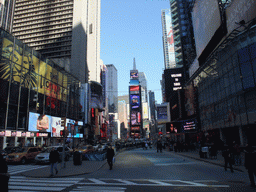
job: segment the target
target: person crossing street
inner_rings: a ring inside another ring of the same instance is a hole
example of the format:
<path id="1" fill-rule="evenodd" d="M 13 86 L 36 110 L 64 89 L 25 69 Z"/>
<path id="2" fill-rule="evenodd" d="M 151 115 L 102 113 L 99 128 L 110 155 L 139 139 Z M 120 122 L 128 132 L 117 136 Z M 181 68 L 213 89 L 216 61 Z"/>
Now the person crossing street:
<path id="1" fill-rule="evenodd" d="M 112 170 L 113 164 L 113 158 L 115 155 L 114 149 L 113 149 L 111 145 L 110 144 L 107 150 L 107 161 L 110 168 L 110 170 Z"/>
<path id="2" fill-rule="evenodd" d="M 54 168 L 56 172 L 56 176 L 58 174 L 57 163 L 59 161 L 60 157 L 58 151 L 53 147 L 50 153 L 49 157 L 51 168 L 51 175 L 49 176 L 53 176 L 53 170 Z"/>

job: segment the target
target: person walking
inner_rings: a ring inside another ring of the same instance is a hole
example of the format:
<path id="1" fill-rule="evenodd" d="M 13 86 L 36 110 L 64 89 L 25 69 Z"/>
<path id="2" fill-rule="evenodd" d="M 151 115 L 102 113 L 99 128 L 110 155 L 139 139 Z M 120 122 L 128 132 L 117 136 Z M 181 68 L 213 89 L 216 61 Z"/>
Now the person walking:
<path id="1" fill-rule="evenodd" d="M 49 176 L 53 176 L 53 170 L 54 168 L 56 172 L 56 176 L 58 173 L 57 164 L 58 160 L 59 162 L 60 156 L 57 150 L 53 147 L 50 153 L 49 158 L 50 163 L 51 167 L 51 175 Z"/>
<path id="2" fill-rule="evenodd" d="M 0 154 L 0 180 L 1 188 L 2 190 L 0 191 L 7 192 L 8 192 L 8 184 L 10 176 L 10 174 L 8 172 L 8 167 L 6 162 L 5 159 L 4 159 L 2 154 Z"/>
<path id="3" fill-rule="evenodd" d="M 254 176 L 256 176 L 256 163 L 255 165 L 256 159 L 256 154 L 252 146 L 253 145 L 247 144 L 247 146 L 245 148 L 245 164 L 244 164 L 246 169 L 247 169 L 251 185 L 251 187 L 256 187 L 254 179 Z"/>
<path id="4" fill-rule="evenodd" d="M 222 155 L 224 158 L 225 163 L 224 167 L 226 172 L 227 170 L 227 168 L 228 164 L 229 164 L 231 172 L 233 173 L 234 171 L 232 165 L 234 160 L 233 157 L 233 153 L 232 148 L 231 146 L 227 146 L 229 147 L 225 147 L 227 148 L 223 150 Z"/>
<path id="5" fill-rule="evenodd" d="M 110 170 L 112 170 L 113 164 L 113 158 L 115 155 L 114 149 L 113 149 L 111 145 L 110 145 L 107 150 L 107 162 L 110 168 Z"/>
<path id="6" fill-rule="evenodd" d="M 157 144 L 157 154 L 159 151 L 162 152 L 162 143 L 160 139 L 158 139 Z"/>
<path id="7" fill-rule="evenodd" d="M 241 148 L 238 143 L 234 142 L 234 157 L 235 165 L 240 166 L 241 164 Z"/>

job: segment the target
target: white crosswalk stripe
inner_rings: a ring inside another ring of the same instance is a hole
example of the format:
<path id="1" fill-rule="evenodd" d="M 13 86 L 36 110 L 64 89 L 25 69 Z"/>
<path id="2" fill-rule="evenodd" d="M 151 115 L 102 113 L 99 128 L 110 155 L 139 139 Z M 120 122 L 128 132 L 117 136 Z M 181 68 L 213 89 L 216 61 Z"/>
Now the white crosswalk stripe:
<path id="1" fill-rule="evenodd" d="M 11 176 L 9 182 L 9 192 L 13 192 L 36 191 L 60 191 L 65 189 L 66 188 L 78 183 L 80 181 L 84 179 L 85 178 L 41 178 L 39 179 L 35 178 L 31 178 L 20 176 Z"/>
<path id="2" fill-rule="evenodd" d="M 28 171 L 41 168 L 48 167 L 50 166 L 48 165 L 41 166 L 39 165 L 8 165 L 8 171 L 10 175 L 12 175 Z"/>
<path id="3" fill-rule="evenodd" d="M 217 185 L 215 184 L 219 182 L 215 180 L 205 180 L 195 181 L 175 180 L 167 180 L 147 179 L 118 179 L 104 178 L 98 179 L 92 178 L 88 178 L 88 179 L 82 182 L 78 183 L 80 185 L 102 185 L 109 186 L 107 185 L 122 186 L 170 186 L 174 187 L 181 186 L 186 187 L 184 186 L 191 187 L 229 187 L 229 185 L 219 184 Z"/>
<path id="4" fill-rule="evenodd" d="M 125 192 L 126 188 L 114 187 L 109 187 L 93 186 L 81 186 L 83 187 L 78 187 L 74 189 L 71 191 L 69 192 L 78 192 L 80 191 L 83 192 L 81 191 L 85 192 L 83 191 L 90 192 Z"/>

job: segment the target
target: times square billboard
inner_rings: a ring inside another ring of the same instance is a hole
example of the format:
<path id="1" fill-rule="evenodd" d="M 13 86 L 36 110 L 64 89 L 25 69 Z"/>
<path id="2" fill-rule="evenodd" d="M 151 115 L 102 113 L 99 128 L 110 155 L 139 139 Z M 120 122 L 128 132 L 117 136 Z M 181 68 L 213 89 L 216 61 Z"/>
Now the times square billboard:
<path id="1" fill-rule="evenodd" d="M 129 86 L 129 94 L 130 112 L 130 123 L 131 137 L 136 137 L 140 135 L 142 128 L 143 124 L 142 119 L 142 112 L 141 93 L 141 89 L 140 85 L 131 85 L 133 86 Z"/>

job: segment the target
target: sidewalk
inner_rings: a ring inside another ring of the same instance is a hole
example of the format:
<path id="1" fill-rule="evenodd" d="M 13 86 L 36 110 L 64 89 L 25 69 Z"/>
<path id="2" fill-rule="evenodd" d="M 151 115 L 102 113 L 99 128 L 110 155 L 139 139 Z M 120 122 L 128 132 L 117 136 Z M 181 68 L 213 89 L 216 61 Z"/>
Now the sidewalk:
<path id="1" fill-rule="evenodd" d="M 75 176 L 79 175 L 88 174 L 94 172 L 98 170 L 106 164 L 107 162 L 106 160 L 100 161 L 82 161 L 82 165 L 75 165 L 73 164 L 73 160 L 66 162 L 66 166 L 65 168 L 61 168 L 62 164 L 58 164 L 58 171 L 59 171 L 57 175 L 51 176 L 52 177 L 64 177 Z M 47 167 L 41 168 L 21 173 L 20 175 L 28 177 L 39 178 L 51 177 L 50 176 L 50 165 Z M 55 169 L 54 172 L 55 174 Z"/>
<path id="2" fill-rule="evenodd" d="M 209 156 L 206 158 L 200 158 L 199 154 L 199 150 L 194 150 L 196 151 L 192 151 L 186 152 L 187 151 L 179 152 L 169 151 L 170 153 L 174 153 L 178 155 L 194 159 L 210 163 L 224 167 L 224 159 L 221 153 L 221 151 L 218 151 L 217 155 L 217 159 L 213 159 L 209 158 Z M 233 165 L 234 171 L 247 172 L 247 171 L 244 166 L 244 153 L 241 153 L 241 156 L 242 162 L 240 166 Z M 229 168 L 228 169 L 229 171 Z"/>

